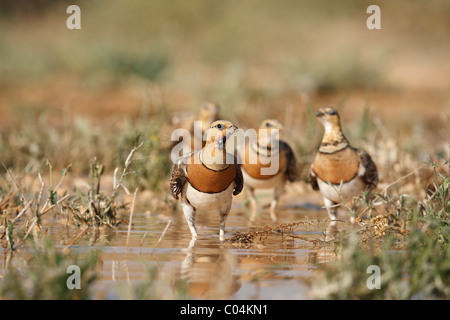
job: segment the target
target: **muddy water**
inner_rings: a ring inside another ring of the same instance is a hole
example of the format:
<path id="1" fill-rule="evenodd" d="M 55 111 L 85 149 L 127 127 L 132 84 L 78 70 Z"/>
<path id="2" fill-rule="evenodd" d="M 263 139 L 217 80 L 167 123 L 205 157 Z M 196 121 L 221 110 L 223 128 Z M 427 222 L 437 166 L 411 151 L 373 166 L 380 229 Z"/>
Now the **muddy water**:
<path id="1" fill-rule="evenodd" d="M 134 214 L 134 226 L 130 234 L 128 249 L 126 246 L 127 230 L 125 226 L 116 231 L 105 234 L 87 236 L 71 248 L 73 252 L 87 252 L 94 247 L 101 248 L 100 278 L 95 287 L 95 297 L 104 299 L 131 298 L 151 298 L 174 299 L 180 298 L 199 299 L 305 299 L 310 298 L 307 280 L 311 278 L 318 263 L 323 263 L 333 259 L 332 247 L 315 247 L 312 243 L 299 239 L 284 239 L 279 235 L 273 235 L 263 241 L 256 240 L 252 245 L 233 245 L 227 242 L 220 242 L 218 236 L 219 216 L 212 212 L 199 213 L 197 219 L 199 238 L 193 241 L 183 215 L 179 212 L 169 217 L 162 215 Z M 272 224 L 267 210 L 261 210 L 255 222 L 249 223 L 249 213 L 239 208 L 233 208 L 228 219 L 226 238 L 230 238 L 237 232 L 245 232 Z M 280 210 L 278 223 L 286 223 L 300 220 L 306 217 L 310 219 L 326 219 L 326 213 L 319 210 L 308 210 L 299 208 Z M 315 223 L 308 228 L 296 227 L 295 233 L 309 239 L 323 239 L 328 223 Z M 66 243 L 75 233 L 67 231 L 60 223 L 49 228 L 49 235 L 57 242 Z M 148 294 L 140 297 L 132 287 L 150 283 L 150 270 L 156 271 L 154 285 Z M 170 224 L 165 234 L 161 236 L 170 219 Z M 60 238 L 66 232 L 67 239 Z"/>
<path id="2" fill-rule="evenodd" d="M 99 267 L 97 269 L 99 276 L 93 291 L 93 299 L 139 299 L 143 298 L 162 299 L 310 299 L 310 289 L 307 282 L 313 275 L 317 265 L 334 259 L 332 247 L 318 247 L 303 239 L 284 238 L 280 235 L 272 235 L 263 241 L 256 239 L 254 243 L 246 246 L 220 242 L 218 235 L 219 217 L 213 212 L 199 212 L 197 218 L 199 237 L 196 241 L 191 239 L 190 232 L 180 210 L 171 215 L 135 213 L 127 248 L 127 225 L 122 226 L 117 230 L 108 232 L 91 230 L 71 248 L 72 253 L 78 253 L 81 257 L 96 248 L 101 250 Z M 234 207 L 227 221 L 226 238 L 230 238 L 238 232 L 246 232 L 272 224 L 267 210 L 261 210 L 253 223 L 249 222 L 249 212 L 242 208 Z M 63 248 L 81 231 L 55 220 L 54 222 L 47 221 L 45 225 L 49 236 L 59 248 Z M 278 224 L 302 220 L 306 217 L 311 220 L 327 218 L 325 211 L 318 209 L 311 210 L 301 206 L 282 210 L 278 213 L 279 219 Z M 295 228 L 295 233 L 308 239 L 323 239 L 329 223 L 314 223 L 308 228 L 301 226 Z M 145 293 L 137 289 L 139 286 L 149 288 Z M 170 220 L 170 224 L 165 234 L 161 236 Z"/>

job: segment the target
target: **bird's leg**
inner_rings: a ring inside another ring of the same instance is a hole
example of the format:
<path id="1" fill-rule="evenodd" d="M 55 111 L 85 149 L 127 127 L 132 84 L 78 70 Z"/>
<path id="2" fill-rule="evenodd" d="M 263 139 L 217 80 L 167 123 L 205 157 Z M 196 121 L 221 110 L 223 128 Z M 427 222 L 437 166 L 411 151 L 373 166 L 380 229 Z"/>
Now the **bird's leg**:
<path id="1" fill-rule="evenodd" d="M 252 208 L 252 213 L 250 219 L 250 221 L 254 221 L 256 217 L 257 209 L 257 205 L 254 193 L 254 189 L 249 187 L 246 187 L 246 192 L 248 196 L 250 202 L 251 210 Z"/>
<path id="2" fill-rule="evenodd" d="M 274 193 L 274 198 L 271 203 L 270 208 L 270 215 L 273 222 L 276 222 L 277 218 L 275 212 L 279 199 L 282 195 L 284 192 L 284 187 L 278 187 L 280 188 L 275 188 Z"/>
<path id="3" fill-rule="evenodd" d="M 337 208 L 336 203 L 324 197 L 324 203 L 329 216 L 332 221 L 332 223 L 336 223 L 335 220 L 337 220 L 337 212 L 338 206 Z"/>
<path id="4" fill-rule="evenodd" d="M 335 239 L 336 236 L 338 232 L 339 231 L 337 226 L 337 222 L 333 220 L 333 221 L 330 222 L 326 230 L 325 235 L 325 240 L 328 241 Z"/>
<path id="5" fill-rule="evenodd" d="M 182 200 L 181 203 L 182 209 L 187 222 L 193 239 L 197 239 L 197 231 L 195 225 L 195 208 L 191 206 L 189 202 Z"/>
<path id="6" fill-rule="evenodd" d="M 351 212 L 350 221 L 353 225 L 355 223 L 357 215 L 356 211 L 358 206 L 357 202 L 357 198 L 355 197 L 353 197 L 351 203 Z"/>
<path id="7" fill-rule="evenodd" d="M 220 217 L 220 229 L 219 233 L 220 241 L 222 241 L 224 240 L 225 228 L 226 220 L 230 211 L 231 207 L 231 201 L 230 203 L 225 206 L 224 206 L 219 209 Z"/>

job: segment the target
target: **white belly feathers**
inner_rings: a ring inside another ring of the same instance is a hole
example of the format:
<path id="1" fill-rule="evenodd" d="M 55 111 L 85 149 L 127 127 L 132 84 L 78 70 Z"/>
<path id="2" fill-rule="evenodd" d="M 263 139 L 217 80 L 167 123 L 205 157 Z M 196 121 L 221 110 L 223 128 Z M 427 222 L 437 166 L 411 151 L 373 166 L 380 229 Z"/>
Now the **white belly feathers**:
<path id="1" fill-rule="evenodd" d="M 319 178 L 317 178 L 318 184 L 321 192 L 324 197 L 336 203 L 341 203 L 342 201 L 341 196 L 345 199 L 346 202 L 350 203 L 353 198 L 361 195 L 363 190 L 365 189 L 365 185 L 361 178 L 358 177 L 350 181 L 341 185 L 330 185 Z"/>
<path id="2" fill-rule="evenodd" d="M 281 172 L 270 178 L 266 179 L 257 179 L 247 174 L 245 170 L 242 170 L 245 185 L 247 185 L 252 188 L 257 189 L 275 188 L 283 185 L 285 181 L 285 175 L 284 170 Z"/>
<path id="3" fill-rule="evenodd" d="M 233 181 L 228 188 L 221 192 L 215 193 L 205 193 L 201 192 L 196 189 L 188 182 L 184 185 L 182 194 L 189 202 L 195 209 L 202 210 L 208 210 L 217 209 L 217 203 L 222 203 L 221 207 L 225 207 L 231 205 L 233 193 L 235 187 L 235 183 Z"/>

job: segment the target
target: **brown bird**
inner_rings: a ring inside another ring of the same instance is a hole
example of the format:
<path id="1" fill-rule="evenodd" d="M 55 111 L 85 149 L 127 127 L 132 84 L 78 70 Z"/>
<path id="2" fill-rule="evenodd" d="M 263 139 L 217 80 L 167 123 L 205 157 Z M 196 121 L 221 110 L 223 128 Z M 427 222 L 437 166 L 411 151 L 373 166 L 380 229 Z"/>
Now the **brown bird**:
<path id="1" fill-rule="evenodd" d="M 159 140 L 161 149 L 171 149 L 176 145 L 181 142 L 189 151 L 185 153 L 199 150 L 205 146 L 206 142 L 203 138 L 206 131 L 212 122 L 219 120 L 219 114 L 220 108 L 218 104 L 211 102 L 205 102 L 201 108 L 197 115 L 190 113 L 177 113 L 173 115 L 169 122 L 164 124 L 160 131 Z M 175 129 L 185 129 L 185 134 L 181 137 L 176 136 L 174 138 L 179 140 L 172 141 L 172 135 Z M 202 125 L 196 128 L 196 123 Z"/>
<path id="2" fill-rule="evenodd" d="M 293 152 L 289 145 L 284 141 L 279 139 L 279 133 L 283 126 L 276 119 L 266 119 L 261 124 L 255 139 L 250 139 L 239 151 L 239 155 L 244 178 L 244 184 L 249 197 L 252 210 L 251 220 L 255 219 L 257 208 L 256 200 L 254 194 L 255 189 L 274 189 L 274 197 L 270 205 L 270 214 L 273 221 L 277 220 L 275 212 L 279 199 L 285 191 L 285 186 L 287 181 L 294 182 L 297 174 L 296 165 L 296 160 Z"/>
<path id="3" fill-rule="evenodd" d="M 348 204 L 352 202 L 353 198 L 362 195 L 362 191 L 369 191 L 375 188 L 378 183 L 378 175 L 377 168 L 370 156 L 366 152 L 352 147 L 344 135 L 341 126 L 339 114 L 333 108 L 327 107 L 317 111 L 316 116 L 323 126 L 325 131 L 320 147 L 311 166 L 309 180 L 314 190 L 320 190 L 322 194 L 327 211 L 332 220 L 337 220 L 337 212 L 338 206 L 343 204 L 343 200 Z"/>
<path id="4" fill-rule="evenodd" d="M 174 167 L 170 184 L 172 195 L 176 200 L 181 193 L 181 206 L 191 232 L 193 238 L 197 238 L 197 231 L 195 225 L 195 214 L 197 210 L 218 210 L 220 215 L 220 239 L 223 240 L 226 220 L 231 208 L 233 195 L 237 195 L 242 191 L 243 185 L 243 179 L 241 170 L 234 155 L 226 152 L 226 144 L 231 135 L 239 129 L 229 121 L 219 120 L 212 123 L 210 127 L 206 132 L 206 144 L 204 148 L 199 151 L 187 154 L 179 159 Z"/>

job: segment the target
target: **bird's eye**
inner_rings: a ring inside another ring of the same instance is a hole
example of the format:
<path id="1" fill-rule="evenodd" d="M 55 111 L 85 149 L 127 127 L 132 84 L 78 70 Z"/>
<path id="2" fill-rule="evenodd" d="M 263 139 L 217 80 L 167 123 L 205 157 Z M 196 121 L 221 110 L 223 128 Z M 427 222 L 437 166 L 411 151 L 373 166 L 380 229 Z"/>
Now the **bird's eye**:
<path id="1" fill-rule="evenodd" d="M 266 127 L 270 127 L 271 126 L 269 122 L 268 121 L 265 125 Z"/>
<path id="2" fill-rule="evenodd" d="M 332 109 L 333 110 L 331 110 L 327 113 L 330 115 L 336 115 L 337 114 L 336 111 Z"/>
<path id="3" fill-rule="evenodd" d="M 220 131 L 221 130 L 223 129 L 223 125 L 221 124 L 217 124 L 216 128 L 217 127 Z"/>

